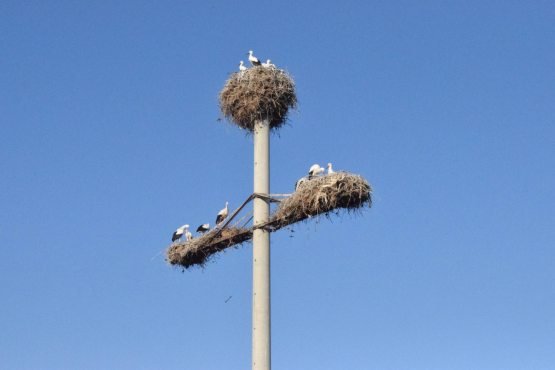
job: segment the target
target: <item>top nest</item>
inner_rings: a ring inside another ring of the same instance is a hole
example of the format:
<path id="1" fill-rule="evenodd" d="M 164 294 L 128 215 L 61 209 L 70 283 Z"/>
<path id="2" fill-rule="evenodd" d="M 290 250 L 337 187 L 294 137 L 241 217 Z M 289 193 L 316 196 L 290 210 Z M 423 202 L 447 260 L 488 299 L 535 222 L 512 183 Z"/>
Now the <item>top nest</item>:
<path id="1" fill-rule="evenodd" d="M 268 119 L 270 128 L 274 129 L 278 128 L 286 122 L 289 109 L 297 106 L 294 81 L 285 71 L 277 68 L 269 68 L 258 66 L 246 70 L 233 73 L 226 83 L 220 94 L 220 108 L 225 117 L 239 126 L 252 132 L 256 122 Z"/>

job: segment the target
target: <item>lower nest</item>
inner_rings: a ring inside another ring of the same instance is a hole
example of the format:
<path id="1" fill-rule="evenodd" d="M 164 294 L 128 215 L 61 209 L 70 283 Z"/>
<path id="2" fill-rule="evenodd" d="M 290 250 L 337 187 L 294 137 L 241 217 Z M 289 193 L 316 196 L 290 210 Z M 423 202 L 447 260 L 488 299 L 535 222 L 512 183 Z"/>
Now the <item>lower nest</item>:
<path id="1" fill-rule="evenodd" d="M 203 265 L 210 256 L 229 247 L 240 244 L 252 238 L 252 231 L 248 229 L 234 227 L 230 227 L 222 230 L 214 229 L 197 238 L 181 243 L 171 245 L 167 251 L 167 261 L 173 265 L 180 265 L 186 268 L 196 265 Z"/>
<path id="2" fill-rule="evenodd" d="M 221 91 L 219 98 L 221 110 L 225 117 L 239 126 L 252 132 L 256 121 L 268 120 L 271 129 L 275 129 L 284 124 L 287 120 L 289 109 L 297 107 L 297 102 L 294 81 L 284 70 L 259 66 L 250 68 L 245 71 L 240 71 L 232 74 Z"/>
<path id="3" fill-rule="evenodd" d="M 269 222 L 258 227 L 273 231 L 306 219 L 316 216 L 329 214 L 331 212 L 338 212 L 342 209 L 355 210 L 366 206 L 370 207 L 372 203 L 372 190 L 370 185 L 362 176 L 341 172 L 314 178 L 303 183 L 296 192 L 282 201 L 271 217 Z M 185 242 L 171 245 L 167 251 L 167 261 L 173 265 L 179 265 L 186 268 L 196 265 L 203 266 L 211 256 L 225 249 L 242 244 L 252 239 L 254 227 L 249 228 L 227 227 L 223 229 L 214 229 L 199 237 Z"/>
<path id="4" fill-rule="evenodd" d="M 352 210 L 366 206 L 371 207 L 372 201 L 371 195 L 372 189 L 369 183 L 361 176 L 343 172 L 336 172 L 336 173 L 314 178 L 303 183 L 296 192 L 286 199 L 281 202 L 277 210 L 273 215 L 271 221 L 271 226 L 275 228 L 280 228 L 306 219 L 310 217 L 326 214 L 335 210 L 343 209 Z"/>

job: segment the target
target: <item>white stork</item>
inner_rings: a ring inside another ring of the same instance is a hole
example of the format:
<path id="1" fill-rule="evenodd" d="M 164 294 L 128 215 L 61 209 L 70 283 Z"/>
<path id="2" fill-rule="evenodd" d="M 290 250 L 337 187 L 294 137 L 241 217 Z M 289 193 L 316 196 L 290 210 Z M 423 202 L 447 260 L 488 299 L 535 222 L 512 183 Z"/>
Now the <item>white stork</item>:
<path id="1" fill-rule="evenodd" d="M 322 173 L 326 170 L 318 165 L 320 164 L 315 164 L 311 166 L 309 170 L 308 175 L 309 180 L 316 176 L 318 176 L 322 174 Z"/>
<path id="2" fill-rule="evenodd" d="M 188 233 L 189 226 L 190 225 L 186 224 L 177 229 L 173 234 L 172 237 L 172 242 L 175 242 L 176 240 L 180 240 L 183 235 L 187 230 Z"/>
<path id="3" fill-rule="evenodd" d="M 244 63 L 241 59 L 239 66 L 239 70 L 242 71 L 246 71 L 247 69 L 246 65 L 245 67 L 244 64 Z"/>
<path id="4" fill-rule="evenodd" d="M 273 64 L 272 64 L 270 59 L 269 59 L 264 63 L 262 63 L 262 66 L 266 68 L 275 68 L 277 67 Z"/>
<path id="5" fill-rule="evenodd" d="M 328 176 L 330 174 L 336 173 L 335 172 L 332 167 L 332 163 L 328 163 L 327 166 L 327 172 Z"/>
<path id="6" fill-rule="evenodd" d="M 185 230 L 185 235 L 186 241 L 191 241 L 193 238 L 192 234 L 189 230 L 188 228 L 186 229 Z"/>
<path id="7" fill-rule="evenodd" d="M 260 66 L 261 64 L 261 63 L 257 57 L 253 55 L 253 51 L 251 50 L 249 50 L 248 57 L 249 62 L 254 66 Z"/>
<path id="8" fill-rule="evenodd" d="M 225 207 L 221 210 L 218 212 L 216 220 L 216 225 L 220 224 L 228 215 L 228 202 L 226 201 Z"/>
<path id="9" fill-rule="evenodd" d="M 200 225 L 196 230 L 197 233 L 203 233 L 207 232 L 210 228 L 210 225 L 207 223 Z"/>

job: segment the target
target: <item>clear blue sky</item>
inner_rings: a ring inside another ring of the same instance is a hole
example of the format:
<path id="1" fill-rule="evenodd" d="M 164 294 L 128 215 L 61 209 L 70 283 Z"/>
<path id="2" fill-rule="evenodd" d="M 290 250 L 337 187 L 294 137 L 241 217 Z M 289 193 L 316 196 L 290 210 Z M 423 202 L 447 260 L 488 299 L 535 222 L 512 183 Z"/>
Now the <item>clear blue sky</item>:
<path id="1" fill-rule="evenodd" d="M 287 192 L 311 164 L 333 162 L 335 168 L 363 174 L 375 187 L 375 206 L 364 214 L 306 223 L 272 235 L 273 363 L 274 369 L 535 369 L 555 369 L 555 200 L 555 5 L 550 1 L 299 2 L 103 1 L 0 1 L 0 369 L 249 369 L 251 352 L 251 246 L 229 251 L 204 268 L 182 272 L 165 264 L 163 253 L 176 226 L 209 222 L 228 199 L 235 208 L 252 190 L 252 139 L 230 124 L 219 122 L 218 92 L 249 49 L 288 70 L 295 77 L 300 106 L 288 125 L 272 138 L 272 191 Z"/>

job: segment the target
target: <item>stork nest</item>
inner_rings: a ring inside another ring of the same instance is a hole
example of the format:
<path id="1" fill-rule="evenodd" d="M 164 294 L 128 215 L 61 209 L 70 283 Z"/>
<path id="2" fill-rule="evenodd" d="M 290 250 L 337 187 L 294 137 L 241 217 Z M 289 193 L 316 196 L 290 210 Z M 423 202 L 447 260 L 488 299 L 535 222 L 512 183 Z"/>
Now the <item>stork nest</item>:
<path id="1" fill-rule="evenodd" d="M 271 232 L 315 216 L 337 213 L 342 209 L 355 210 L 366 206 L 371 208 L 372 200 L 372 189 L 369 183 L 361 176 L 344 172 L 338 172 L 333 174 L 314 178 L 303 183 L 296 192 L 282 201 L 268 223 L 257 226 Z M 254 228 L 227 227 L 221 230 L 214 229 L 199 237 L 186 242 L 171 245 L 167 251 L 167 261 L 173 265 L 179 265 L 186 268 L 196 265 L 203 266 L 212 255 L 228 248 L 242 244 L 252 239 Z"/>
<path id="2" fill-rule="evenodd" d="M 215 229 L 189 241 L 171 245 L 167 251 L 167 261 L 172 265 L 180 265 L 186 268 L 196 265 L 203 266 L 212 255 L 229 247 L 240 244 L 252 238 L 252 231 L 248 229 L 234 227 L 231 227 L 220 230 Z"/>
<path id="3" fill-rule="evenodd" d="M 276 129 L 283 125 L 287 120 L 288 113 L 290 108 L 296 108 L 297 104 L 294 81 L 285 71 L 277 68 L 268 68 L 257 66 L 246 70 L 233 73 L 226 82 L 219 96 L 220 108 L 224 116 L 230 121 L 242 128 L 254 132 L 255 122 L 268 119 L 271 129 Z"/>
<path id="4" fill-rule="evenodd" d="M 270 224 L 272 228 L 277 229 L 306 219 L 314 216 L 323 215 L 327 215 L 331 212 L 342 209 L 353 210 L 366 206 L 371 208 L 372 202 L 372 189 L 369 183 L 361 176 L 344 172 L 337 172 L 332 174 L 314 178 L 305 182 L 300 185 L 298 190 L 289 197 L 281 202 L 278 208 L 271 218 Z"/>

